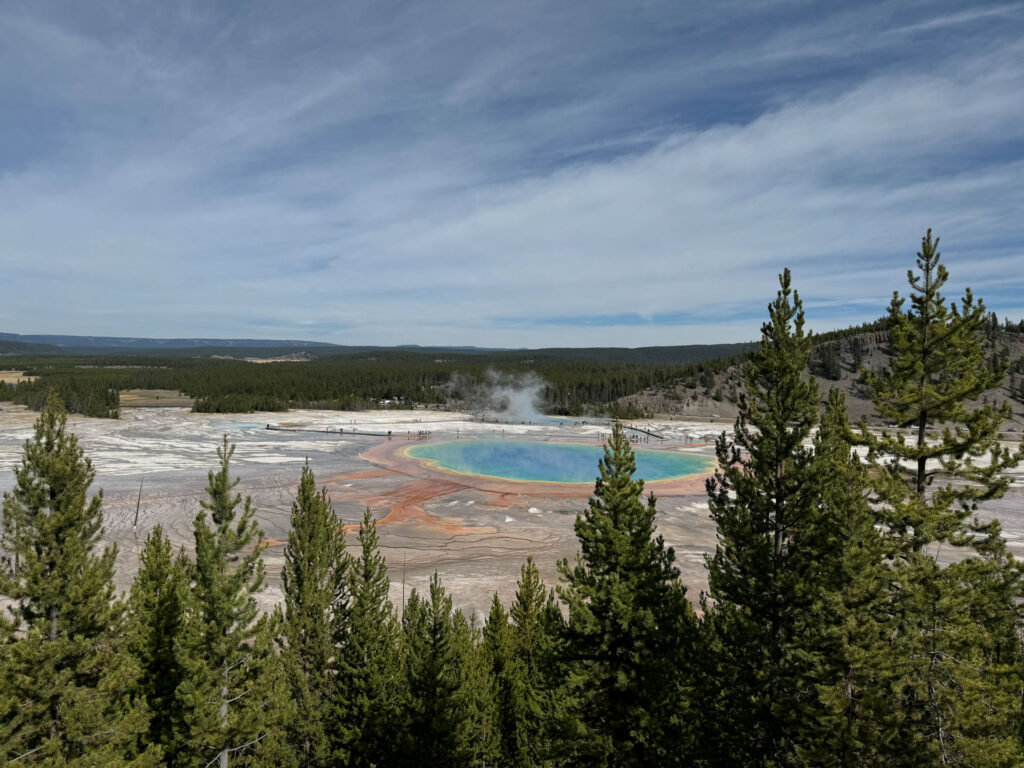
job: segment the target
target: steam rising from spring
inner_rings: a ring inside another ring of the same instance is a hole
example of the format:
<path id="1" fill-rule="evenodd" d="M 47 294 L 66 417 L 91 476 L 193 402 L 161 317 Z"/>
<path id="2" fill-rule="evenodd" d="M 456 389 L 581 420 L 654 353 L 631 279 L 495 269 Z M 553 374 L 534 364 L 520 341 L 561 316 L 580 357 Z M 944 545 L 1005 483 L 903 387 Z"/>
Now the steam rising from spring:
<path id="1" fill-rule="evenodd" d="M 452 387 L 460 392 L 468 408 L 476 412 L 482 413 L 484 417 L 513 422 L 546 422 L 549 418 L 540 411 L 546 382 L 534 373 L 516 374 L 488 370 L 483 382 L 470 382 L 463 378 L 457 377 L 452 381 Z"/>

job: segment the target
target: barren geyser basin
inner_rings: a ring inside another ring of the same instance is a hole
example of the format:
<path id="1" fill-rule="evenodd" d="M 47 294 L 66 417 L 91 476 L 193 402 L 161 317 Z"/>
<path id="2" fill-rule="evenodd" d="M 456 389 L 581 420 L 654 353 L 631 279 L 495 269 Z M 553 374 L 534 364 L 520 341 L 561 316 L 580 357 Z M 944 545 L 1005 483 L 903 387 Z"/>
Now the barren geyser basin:
<path id="1" fill-rule="evenodd" d="M 158 523 L 177 549 L 193 550 L 192 522 L 204 497 L 208 471 L 216 466 L 216 449 L 225 434 L 236 445 L 231 474 L 240 479 L 237 492 L 251 496 L 264 534 L 268 589 L 259 596 L 265 608 L 281 600 L 280 574 L 291 509 L 302 465 L 308 460 L 355 546 L 355 526 L 368 507 L 379 522 L 380 543 L 389 565 L 393 600 L 400 606 L 403 592 L 426 589 L 435 570 L 466 613 L 486 614 L 495 590 L 507 601 L 512 599 L 521 564 L 532 555 L 549 587 L 558 582 L 557 560 L 574 557 L 579 545 L 572 527 L 576 514 L 586 509 L 611 424 L 605 421 L 516 424 L 486 423 L 466 413 L 419 410 L 355 412 L 299 410 L 255 415 L 199 414 L 176 408 L 123 408 L 120 420 L 70 416 L 69 425 L 98 472 L 92 490 L 104 489 L 104 542 L 118 544 L 117 587 L 126 591 L 138 566 L 142 543 Z M 629 431 L 638 448 L 638 472 L 658 498 L 658 530 L 676 549 L 678 563 L 695 596 L 704 585 L 703 556 L 715 542 L 702 481 L 712 461 L 712 442 L 725 423 L 644 422 L 644 431 Z M 0 492 L 13 487 L 13 472 L 37 415 L 19 406 L 0 403 Z"/>
<path id="2" fill-rule="evenodd" d="M 529 482 L 593 484 L 599 460 L 604 456 L 600 446 L 562 443 L 542 443 L 518 441 L 475 441 L 465 440 L 413 446 L 405 452 L 412 458 L 426 460 L 432 467 L 465 475 L 474 475 Z M 674 479 L 709 470 L 710 462 L 707 458 L 669 451 L 657 451 L 638 449 L 636 453 L 637 476 L 651 482 Z"/>
<path id="3" fill-rule="evenodd" d="M 120 420 L 70 416 L 69 425 L 98 472 L 91 491 L 104 490 L 104 542 L 118 544 L 117 589 L 128 590 L 146 537 L 158 523 L 177 549 L 193 550 L 192 522 L 204 497 L 208 471 L 216 466 L 216 449 L 225 434 L 236 447 L 231 468 L 241 494 L 251 496 L 264 534 L 268 589 L 259 596 L 265 608 L 282 600 L 280 576 L 291 508 L 302 465 L 308 460 L 349 534 L 349 547 L 355 546 L 355 527 L 368 507 L 378 521 L 381 547 L 388 562 L 395 604 L 413 589 L 426 590 L 435 570 L 467 614 L 485 615 L 496 590 L 504 601 L 512 600 L 521 564 L 532 555 L 549 587 L 558 583 L 557 560 L 574 557 L 579 547 L 573 527 L 575 516 L 586 508 L 611 424 L 603 421 L 518 424 L 486 423 L 466 413 L 418 410 L 354 412 L 300 410 L 254 415 L 198 414 L 175 408 L 123 408 Z M 657 530 L 675 550 L 679 568 L 694 600 L 706 586 L 704 555 L 715 548 L 715 528 L 709 517 L 704 480 L 714 467 L 713 440 L 731 424 L 650 420 L 627 431 L 636 444 L 637 472 L 657 498 Z M 37 415 L 17 405 L 0 404 L 0 492 L 13 487 L 13 472 Z M 1000 516 L 1012 550 L 1024 553 L 1024 525 L 1019 484 L 1002 500 L 986 503 L 981 516 Z"/>

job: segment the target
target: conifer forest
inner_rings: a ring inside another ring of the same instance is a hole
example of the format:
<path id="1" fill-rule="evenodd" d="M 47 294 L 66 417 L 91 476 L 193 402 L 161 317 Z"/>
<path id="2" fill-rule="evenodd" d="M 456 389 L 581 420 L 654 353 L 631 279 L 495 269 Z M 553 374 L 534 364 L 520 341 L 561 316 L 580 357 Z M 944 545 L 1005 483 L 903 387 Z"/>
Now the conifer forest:
<path id="1" fill-rule="evenodd" d="M 159 368 L 89 369 L 82 379 L 56 371 L 17 393 L 40 410 L 3 502 L 0 585 L 0 764 L 14 766 L 227 768 L 231 766 L 401 768 L 424 766 L 536 768 L 544 766 L 741 768 L 962 766 L 1000 768 L 1024 765 L 1024 563 L 1012 556 L 998 521 L 977 515 L 987 502 L 1005 495 L 1024 450 L 999 436 L 1010 404 L 984 395 L 1006 383 L 1016 363 L 991 343 L 993 319 L 969 289 L 954 301 L 945 296 L 949 276 L 929 230 L 904 287 L 871 330 L 884 336 L 885 362 L 860 371 L 860 386 L 890 429 L 851 419 L 843 390 L 829 387 L 836 364 L 815 340 L 791 271 L 783 271 L 753 352 L 706 366 L 711 376 L 738 365 L 737 417 L 715 444 L 716 465 L 706 484 L 708 511 L 718 536 L 706 562 L 708 589 L 696 594 L 681 580 L 675 552 L 657 532 L 658 502 L 636 471 L 635 449 L 617 422 L 607 442 L 587 507 L 574 521 L 578 555 L 557 563 L 558 583 L 544 583 L 532 558 L 523 561 L 512 601 L 495 598 L 487 615 L 465 615 L 439 576 L 396 606 L 388 595 L 395 565 L 384 560 L 370 509 L 356 531 L 345 531 L 308 463 L 297 478 L 282 576 L 283 602 L 267 612 L 255 600 L 265 587 L 264 538 L 251 497 L 232 471 L 233 442 L 212 446 L 204 500 L 192 512 L 193 549 L 177 551 L 160 527 L 147 531 L 138 572 L 126 594 L 114 590 L 115 547 L 103 545 L 104 498 L 92 463 L 68 424 L 68 398 L 98 390 L 95 409 L 115 411 L 117 399 L 102 395 L 151 377 L 197 396 L 197 408 L 231 408 L 241 364 L 175 361 Z M 384 397 L 432 398 L 451 373 L 447 363 L 428 377 L 422 365 L 398 358 L 347 365 L 341 378 L 322 367 L 264 368 L 236 410 L 330 401 L 334 407 Z M 673 364 L 592 363 L 545 362 L 551 412 L 564 412 L 702 373 Z"/>

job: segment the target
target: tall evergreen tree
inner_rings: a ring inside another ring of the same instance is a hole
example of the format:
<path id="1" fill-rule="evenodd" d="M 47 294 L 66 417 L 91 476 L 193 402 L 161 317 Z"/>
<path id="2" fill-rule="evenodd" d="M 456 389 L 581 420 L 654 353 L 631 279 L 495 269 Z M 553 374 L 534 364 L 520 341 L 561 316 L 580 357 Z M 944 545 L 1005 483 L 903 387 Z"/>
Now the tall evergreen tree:
<path id="1" fill-rule="evenodd" d="M 999 424 L 1010 415 L 1009 403 L 968 408 L 967 403 L 1000 384 L 1008 370 L 1006 359 L 986 359 L 983 343 L 986 326 L 986 308 L 967 288 L 959 306 L 948 305 L 941 291 L 949 276 L 929 229 L 917 255 L 918 276 L 909 270 L 911 309 L 905 309 L 905 299 L 895 292 L 888 311 L 889 365 L 880 375 L 865 370 L 864 377 L 872 392 L 873 403 L 884 420 L 913 431 L 909 442 L 902 433 L 884 431 L 877 437 L 862 424 L 860 441 L 869 448 L 870 456 L 887 470 L 877 489 L 891 514 L 886 523 L 891 536 L 905 538 L 905 548 L 916 552 L 934 541 L 946 541 L 960 533 L 964 522 L 981 501 L 1003 496 L 1011 483 L 1005 471 L 1016 466 L 1024 455 L 1000 446 Z M 946 479 L 945 484 L 933 489 L 935 479 Z"/>
<path id="2" fill-rule="evenodd" d="M 551 604 L 532 556 L 522 567 L 515 597 L 507 613 L 496 594 L 483 632 L 484 644 L 494 681 L 500 765 L 534 768 L 554 762 L 559 754 L 560 729 L 565 727 L 568 714 L 562 689 L 563 675 L 559 665 L 557 642 L 564 629 L 561 612 L 553 598 Z"/>
<path id="3" fill-rule="evenodd" d="M 18 700 L 16 692 L 10 682 L 14 677 L 15 669 L 12 663 L 10 648 L 15 639 L 15 624 L 4 615 L 0 615 L 0 744 L 6 745 L 0 753 L 0 758 L 5 760 L 20 753 L 12 752 L 17 726 L 18 714 L 23 702 Z M 0 574 L 6 574 L 10 566 L 8 556 L 5 552 L 0 558 Z"/>
<path id="4" fill-rule="evenodd" d="M 518 606 L 513 605 L 513 618 L 519 646 L 525 658 L 532 658 L 539 667 L 539 679 L 547 695 L 543 727 L 535 732 L 544 741 L 536 747 L 546 765 L 574 765 L 583 731 L 578 720 L 578 700 L 575 695 L 576 685 L 571 674 L 575 664 L 569 645 L 570 638 L 567 622 L 556 589 L 550 588 L 540 613 L 540 626 L 543 631 L 540 652 L 531 657 L 528 650 L 530 646 L 522 641 L 523 632 L 519 627 Z"/>
<path id="5" fill-rule="evenodd" d="M 401 627 L 389 596 L 390 582 L 384 557 L 380 552 L 376 524 L 368 508 L 359 527 L 360 556 L 351 563 L 347 571 L 348 587 L 351 597 L 347 640 L 338 648 L 335 663 L 337 678 L 333 708 L 337 758 L 345 765 L 355 768 L 369 768 L 396 764 L 398 750 L 405 741 L 406 682 L 402 668 L 402 646 Z"/>
<path id="6" fill-rule="evenodd" d="M 183 730 L 183 715 L 176 692 L 183 678 L 183 670 L 177 659 L 175 648 L 180 639 L 188 603 L 189 565 L 183 555 L 173 558 L 171 545 L 160 526 L 156 526 L 146 539 L 140 558 L 140 568 L 132 584 L 128 601 L 129 625 L 129 646 L 141 669 L 138 688 L 148 705 L 151 720 L 145 738 L 151 743 L 161 746 L 165 765 L 177 765 Z"/>
<path id="7" fill-rule="evenodd" d="M 468 765 L 485 768 L 499 764 L 500 728 L 497 706 L 497 686 L 476 614 L 466 617 L 461 610 L 456 609 L 453 615 L 457 656 L 464 660 L 460 664 L 460 684 L 454 699 L 455 706 L 462 712 L 458 732 L 459 747 Z"/>
<path id="8" fill-rule="evenodd" d="M 532 556 L 522 567 L 515 597 L 509 611 L 511 622 L 511 638 L 515 654 L 522 667 L 522 706 L 519 730 L 527 736 L 521 740 L 520 760 L 523 766 L 541 766 L 554 754 L 558 724 L 564 720 L 565 702 L 560 694 L 563 677 L 556 671 L 559 637 L 564 631 L 562 616 L 552 594 L 550 608 L 554 613 L 550 616 L 546 590 Z"/>
<path id="9" fill-rule="evenodd" d="M 886 593 L 890 575 L 882 543 L 867 496 L 868 480 L 866 469 L 852 448 L 844 395 L 832 389 L 814 444 L 814 478 L 820 494 L 815 523 L 808 531 L 814 540 L 803 542 L 817 553 L 807 572 L 807 581 L 819 585 L 807 615 L 810 621 L 797 626 L 796 640 L 808 664 L 813 665 L 812 679 L 817 683 L 819 708 L 798 725 L 797 751 L 801 760 L 809 765 L 849 768 L 878 764 L 878 755 L 869 745 L 878 741 L 880 723 L 874 703 L 885 686 L 877 672 L 888 664 L 890 646 L 885 637 Z"/>
<path id="10" fill-rule="evenodd" d="M 262 534 L 257 525 L 251 499 L 234 492 L 239 480 L 230 478 L 230 460 L 235 448 L 225 438 L 218 450 L 220 469 L 209 473 L 207 495 L 194 522 L 196 548 L 191 607 L 177 655 L 186 675 L 178 690 L 186 712 L 187 739 L 185 746 L 191 766 L 286 765 L 295 763 L 295 756 L 283 748 L 290 704 L 286 680 L 279 667 L 275 646 L 281 619 L 279 611 L 260 616 L 254 596 L 263 588 Z"/>
<path id="11" fill-rule="evenodd" d="M 951 698 L 956 726 L 954 738 L 960 742 L 958 752 L 967 764 L 983 766 L 1007 766 L 1024 764 L 1024 650 L 1021 640 L 1024 587 L 1024 563 L 1010 554 L 998 523 L 994 521 L 981 533 L 973 533 L 967 542 L 975 554 L 949 565 L 943 572 L 942 588 L 951 603 L 949 613 L 957 618 L 960 651 L 954 655 L 960 660 L 970 659 L 967 670 L 959 669 L 960 677 Z"/>
<path id="12" fill-rule="evenodd" d="M 96 553 L 102 530 L 102 492 L 87 496 L 95 473 L 74 435 L 67 430 L 67 414 L 58 398 L 52 392 L 35 425 L 33 438 L 25 443 L 22 461 L 15 471 L 15 487 L 3 498 L 3 549 L 14 556 L 0 576 L 0 594 L 12 601 L 10 618 L 2 618 L 4 642 L 0 667 L 5 676 L 0 685 L 9 698 L 7 719 L 0 727 L 0 756 L 5 763 L 85 766 L 156 765 L 160 749 L 137 747 L 148 724 L 145 702 L 132 697 L 139 668 L 120 640 L 125 627 L 123 603 L 114 600 L 113 572 L 116 550 L 113 546 Z"/>
<path id="13" fill-rule="evenodd" d="M 403 763 L 410 765 L 472 766 L 485 764 L 485 758 L 493 754 L 493 728 L 486 700 L 491 684 L 475 653 L 473 632 L 462 613 L 452 609 L 452 602 L 435 573 L 430 582 L 429 597 L 421 597 L 415 589 L 407 603 L 403 618 L 403 627 L 406 644 L 406 672 L 409 689 L 409 740 Z"/>
<path id="14" fill-rule="evenodd" d="M 746 392 L 741 396 L 732 444 L 723 432 L 716 446 L 719 468 L 708 484 L 710 510 L 717 527 L 718 543 L 714 555 L 708 558 L 710 596 L 713 600 L 705 624 L 718 665 L 717 696 L 711 701 L 720 739 L 708 738 L 713 763 L 731 765 L 781 765 L 790 759 L 801 723 L 816 709 L 814 667 L 806 661 L 798 636 L 812 632 L 813 610 L 820 587 L 808 579 L 818 556 L 814 544 L 819 498 L 811 449 L 804 445 L 817 419 L 818 390 L 815 381 L 804 378 L 811 347 L 811 337 L 804 332 L 804 314 L 798 294 L 792 290 L 789 270 L 784 271 L 775 301 L 769 307 L 769 321 L 762 326 L 761 348 L 745 369 Z"/>
<path id="15" fill-rule="evenodd" d="M 900 432 L 871 433 L 863 423 L 859 437 L 875 467 L 872 484 L 891 567 L 886 634 L 891 638 L 889 664 L 883 668 L 885 696 L 876 701 L 876 718 L 890 724 L 878 737 L 879 750 L 894 760 L 915 754 L 918 765 L 1016 765 L 1022 758 L 1020 742 L 1009 733 L 1020 728 L 1020 648 L 1010 627 L 1019 626 L 1020 565 L 1007 553 L 998 524 L 968 519 L 982 501 L 1003 496 L 1010 482 L 1005 473 L 1022 459 L 1024 449 L 1012 452 L 998 443 L 998 430 L 1009 409 L 988 404 L 972 408 L 966 405 L 1000 382 L 1006 373 L 1005 361 L 986 359 L 983 345 L 988 324 L 984 307 L 967 289 L 959 307 L 947 304 L 941 290 L 949 277 L 929 229 L 917 255 L 918 274 L 907 272 L 912 291 L 909 310 L 897 292 L 889 308 L 890 355 L 888 368 L 879 374 L 864 373 L 882 418 L 913 431 L 909 441 Z M 960 547 L 960 561 L 944 568 L 935 560 L 937 546 Z"/>
<path id="16" fill-rule="evenodd" d="M 289 747 L 296 755 L 300 766 L 320 766 L 326 764 L 333 751 L 329 723 L 330 707 L 334 697 L 335 677 L 332 666 L 337 644 L 347 643 L 349 624 L 349 592 L 347 580 L 348 558 L 346 554 L 344 529 L 336 517 L 325 488 L 317 493 L 314 474 L 307 463 L 303 468 L 296 499 L 292 505 L 289 536 L 284 552 L 285 562 L 282 575 L 285 602 L 284 647 L 281 654 L 296 711 L 288 732 Z"/>
<path id="17" fill-rule="evenodd" d="M 527 717 L 526 682 L 524 665 L 518 654 L 508 616 L 496 592 L 492 601 L 491 609 L 483 629 L 483 647 L 494 683 L 495 691 L 495 712 L 497 724 L 497 743 L 500 765 L 510 767 L 532 766 L 538 764 L 529 759 L 528 752 L 531 739 L 540 737 L 540 731 L 532 732 L 526 727 Z"/>
<path id="18" fill-rule="evenodd" d="M 585 735 L 586 753 L 578 756 L 579 763 L 624 766 L 661 766 L 678 762 L 686 765 L 692 758 L 694 734 L 688 711 L 691 673 L 688 663 L 696 640 L 696 621 L 674 563 L 674 553 L 655 532 L 655 500 L 652 494 L 644 504 L 642 480 L 634 480 L 635 455 L 620 425 L 616 422 L 599 465 L 599 475 L 587 510 L 576 520 L 575 529 L 582 550 L 571 567 L 565 559 L 558 564 L 562 579 L 559 593 L 568 606 L 567 645 L 570 663 L 570 684 L 579 721 Z"/>

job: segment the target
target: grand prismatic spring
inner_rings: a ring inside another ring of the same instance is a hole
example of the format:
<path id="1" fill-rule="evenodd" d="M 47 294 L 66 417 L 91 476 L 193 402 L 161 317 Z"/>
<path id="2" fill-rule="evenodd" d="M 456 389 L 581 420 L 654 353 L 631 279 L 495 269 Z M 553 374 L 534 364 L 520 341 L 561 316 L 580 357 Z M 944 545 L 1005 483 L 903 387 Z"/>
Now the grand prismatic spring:
<path id="1" fill-rule="evenodd" d="M 562 443 L 541 443 L 525 441 L 462 440 L 418 445 L 408 449 L 407 454 L 413 458 L 427 461 L 433 467 L 465 475 L 474 475 L 529 482 L 572 483 L 593 483 L 603 451 L 600 446 Z M 649 482 L 673 479 L 708 470 L 709 460 L 705 457 L 668 451 L 658 451 L 638 449 L 636 453 L 637 475 Z"/>

